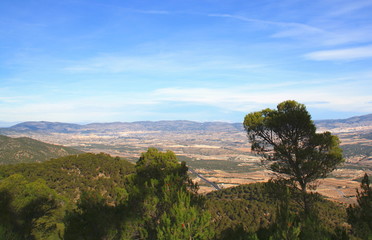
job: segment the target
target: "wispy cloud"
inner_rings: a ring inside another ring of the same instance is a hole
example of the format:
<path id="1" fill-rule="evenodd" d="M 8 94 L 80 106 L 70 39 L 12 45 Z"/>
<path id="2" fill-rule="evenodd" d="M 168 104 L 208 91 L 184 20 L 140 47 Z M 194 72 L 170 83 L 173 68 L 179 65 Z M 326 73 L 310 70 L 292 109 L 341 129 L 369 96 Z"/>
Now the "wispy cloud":
<path id="1" fill-rule="evenodd" d="M 289 35 L 299 34 L 299 32 L 304 33 L 321 33 L 325 32 L 324 30 L 313 26 L 301 23 L 292 22 L 272 21 L 259 19 L 249 18 L 242 16 L 238 15 L 226 14 L 208 14 L 208 16 L 213 17 L 217 17 L 230 18 L 239 20 L 247 22 L 257 23 L 261 24 L 270 25 L 283 28 L 292 29 L 284 34 L 285 33 L 279 33 L 273 36 L 278 36 L 284 35 L 288 36 Z"/>
<path id="2" fill-rule="evenodd" d="M 134 71 L 139 71 L 144 72 L 148 71 L 155 72 L 174 73 L 188 71 L 193 71 L 213 69 L 219 70 L 223 69 L 238 70 L 247 70 L 265 67 L 265 64 L 245 62 L 226 56 L 222 56 L 215 55 L 211 56 L 190 52 L 173 52 L 168 54 L 158 54 L 142 56 L 134 56 L 106 55 L 93 58 L 80 60 L 71 64 L 71 65 L 64 68 L 64 70 L 73 73 L 86 72 L 94 73 L 99 72 L 118 73 Z"/>
<path id="3" fill-rule="evenodd" d="M 250 18 L 245 16 L 239 15 L 220 13 L 215 14 L 207 14 L 207 16 L 212 17 L 228 18 L 251 23 L 261 26 L 272 26 L 272 32 L 269 37 L 276 38 L 291 38 L 300 39 L 302 43 L 307 42 L 316 46 L 327 45 L 331 46 L 334 45 L 339 45 L 351 43 L 357 43 L 370 42 L 372 39 L 371 25 L 367 23 L 361 23 L 356 26 L 349 26 L 348 22 L 342 23 L 336 20 L 332 21 L 333 16 L 332 13 L 327 14 L 327 18 L 321 15 L 318 17 L 312 17 L 306 20 L 310 23 L 278 21 L 274 21 L 263 19 Z M 367 2 L 362 2 L 345 6 L 341 13 L 343 13 L 361 10 L 365 7 L 372 5 L 371 1 Z"/>
<path id="4" fill-rule="evenodd" d="M 341 85 L 337 87 L 326 86 L 306 89 L 297 87 L 293 88 L 286 88 L 279 89 L 274 87 L 265 89 L 259 91 L 252 89 L 248 86 L 237 88 L 214 89 L 206 88 L 169 88 L 159 89 L 153 92 L 152 96 L 160 101 L 169 101 L 193 103 L 194 104 L 209 105 L 234 111 L 250 111 L 259 109 L 266 106 L 275 105 L 280 102 L 289 99 L 294 99 L 301 102 L 307 103 L 311 106 L 315 106 L 319 108 L 331 109 L 339 111 L 351 111 L 372 112 L 372 105 L 369 103 L 370 99 L 370 95 L 356 95 L 348 94 L 344 86 Z"/>
<path id="5" fill-rule="evenodd" d="M 332 11 L 331 14 L 333 16 L 337 16 L 350 13 L 365 8 L 372 6 L 372 1 L 368 0 L 364 0 L 366 1 L 347 1 L 346 4 L 340 5 L 337 6 L 337 10 Z"/>
<path id="6" fill-rule="evenodd" d="M 346 28 L 337 29 L 320 36 L 319 35 L 320 39 L 317 39 L 324 45 L 332 46 L 335 45 L 341 45 L 351 43 L 370 43 L 372 39 L 372 28 L 369 26 L 361 26 L 357 28 L 355 28 L 355 27 L 351 29 L 350 28 L 344 29 Z"/>
<path id="7" fill-rule="evenodd" d="M 327 86 L 316 84 L 317 81 L 306 83 L 289 82 L 277 84 L 247 85 L 223 88 L 213 87 L 170 87 L 123 94 L 111 92 L 89 97 L 77 97 L 72 99 L 50 100 L 46 102 L 42 99 L 35 99 L 2 107 L 0 118 L 5 121 L 40 120 L 75 122 L 94 121 L 133 121 L 141 119 L 161 119 L 170 118 L 174 119 L 213 120 L 209 117 L 218 112 L 237 112 L 246 113 L 268 107 L 275 107 L 278 102 L 291 99 L 304 103 L 311 108 L 345 112 L 372 112 L 372 107 L 370 94 L 353 93 L 349 82 L 340 82 L 336 85 L 331 83 Z M 203 113 L 196 110 L 190 113 L 182 113 L 182 107 L 191 107 L 203 109 Z M 177 112 L 168 112 L 169 106 L 177 106 Z M 214 112 L 208 112 L 204 109 L 214 109 Z M 363 85 L 359 83 L 355 85 Z"/>
<path id="8" fill-rule="evenodd" d="M 305 55 L 305 58 L 312 60 L 322 61 L 329 60 L 354 60 L 366 58 L 371 58 L 372 56 L 372 46 L 363 46 L 365 47 L 360 47 L 350 48 L 331 50 L 317 51 L 309 53 Z"/>

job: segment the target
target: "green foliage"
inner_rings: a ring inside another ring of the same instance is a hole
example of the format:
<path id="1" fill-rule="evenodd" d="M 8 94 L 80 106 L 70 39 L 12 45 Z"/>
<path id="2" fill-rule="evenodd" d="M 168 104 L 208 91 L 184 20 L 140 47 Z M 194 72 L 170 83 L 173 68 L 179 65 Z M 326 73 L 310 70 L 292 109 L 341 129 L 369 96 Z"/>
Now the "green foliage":
<path id="1" fill-rule="evenodd" d="M 80 239 L 86 236 L 94 236 L 88 234 L 95 233 L 97 237 L 101 235 L 109 236 L 120 230 L 119 225 L 109 226 L 104 224 L 115 222 L 120 225 L 119 210 L 113 206 L 121 206 L 128 201 L 128 192 L 127 188 L 128 178 L 135 170 L 134 165 L 126 161 L 111 157 L 106 154 L 88 154 L 74 155 L 39 163 L 28 163 L 0 166 L 1 208 L 2 222 L 0 221 L 4 234 L 21 233 L 23 238 L 29 235 L 29 239 L 61 239 L 65 231 L 67 239 Z"/>
<path id="2" fill-rule="evenodd" d="M 287 205 L 283 203 L 279 206 L 278 211 L 278 217 L 274 225 L 274 233 L 272 237 L 269 239 L 276 240 L 300 240 L 301 226 L 300 222 L 298 218 L 294 213 L 289 211 L 288 205 Z"/>
<path id="3" fill-rule="evenodd" d="M 146 153 L 142 153 L 139 159 L 136 164 L 136 172 L 140 181 L 144 182 L 148 181 L 152 179 L 157 179 L 159 182 L 159 186 L 162 186 L 165 178 L 170 175 L 177 175 L 182 178 L 179 183 L 184 183 L 190 179 L 188 179 L 187 170 L 185 163 L 180 164 L 175 154 L 171 151 L 161 152 L 155 148 L 149 148 Z"/>
<path id="4" fill-rule="evenodd" d="M 0 166 L 0 238 L 12 240 L 25 239 L 123 239 L 243 239 L 297 239 L 320 239 L 321 235 L 335 239 L 345 233 L 337 230 L 345 220 L 345 212 L 343 208 L 334 203 L 323 199 L 318 195 L 310 195 L 317 211 L 312 218 L 301 218 L 301 205 L 292 197 L 302 193 L 297 189 L 289 189 L 289 194 L 283 193 L 283 185 L 273 182 L 244 185 L 213 192 L 204 197 L 196 193 L 197 185 L 191 182 L 185 162 L 180 163 L 173 152 L 161 152 L 151 147 L 147 152 L 143 153 L 135 166 L 118 158 L 113 158 L 106 154 L 84 154 L 55 159 L 41 163 L 6 165 Z"/>
<path id="5" fill-rule="evenodd" d="M 274 223 L 271 227 L 272 234 L 271 232 L 270 240 L 300 240 L 301 226 L 300 220 L 297 213 L 296 215 L 295 212 L 290 210 L 290 205 L 291 193 L 290 188 L 281 186 L 278 183 L 278 188 L 276 192 L 279 193 L 278 196 L 277 216 Z"/>
<path id="6" fill-rule="evenodd" d="M 276 215 L 275 207 L 278 200 L 266 184 L 260 183 L 254 183 L 256 184 L 241 185 L 237 187 L 224 189 L 207 194 L 207 209 L 211 212 L 217 239 L 230 239 L 230 236 L 245 236 L 256 232 L 262 228 L 268 228 L 275 219 Z"/>
<path id="7" fill-rule="evenodd" d="M 211 228 L 211 218 L 209 213 L 204 211 L 196 206 L 192 206 L 191 201 L 190 194 L 183 191 L 179 191 L 177 195 L 177 200 L 173 203 L 168 212 L 164 212 L 160 219 L 160 223 L 157 227 L 157 239 L 167 239 L 171 240 L 186 239 L 193 239 L 198 240 L 211 239 L 213 236 L 213 232 Z"/>
<path id="8" fill-rule="evenodd" d="M 102 153 L 98 154 L 86 153 L 85 154 L 73 155 L 52 160 L 41 163 L 27 163 L 12 165 L 6 165 L 0 166 L 0 175 L 5 177 L 17 173 L 21 174 L 30 181 L 35 181 L 43 178 L 48 186 L 71 201 L 76 202 L 82 192 L 88 192 L 94 189 L 106 197 L 113 203 L 116 201 L 118 188 L 125 188 L 127 181 L 125 177 L 129 174 L 134 173 L 134 165 L 124 160 L 121 160 Z"/>
<path id="9" fill-rule="evenodd" d="M 365 174 L 363 179 L 361 183 L 361 191 L 357 190 L 357 201 L 358 205 L 350 205 L 347 210 L 348 216 L 348 222 L 352 225 L 353 233 L 357 236 L 363 239 L 372 239 L 372 188 L 367 174 Z"/>
<path id="10" fill-rule="evenodd" d="M 27 181 L 22 175 L 16 174 L 4 179 L 0 182 L 1 208 L 1 213 L 2 217 L 0 222 L 2 226 L 6 226 L 16 232 L 21 234 L 26 239 L 56 239 L 62 234 L 63 227 L 61 224 L 64 214 L 65 206 L 65 200 L 58 196 L 56 192 L 48 187 L 43 180 L 38 180 L 31 182 Z"/>
<path id="11" fill-rule="evenodd" d="M 4 225 L 0 225 L 0 239 L 9 240 L 21 240 L 22 238 L 22 237 L 8 226 Z"/>
<path id="12" fill-rule="evenodd" d="M 199 199 L 196 195 L 197 186 L 192 182 L 187 173 L 188 170 L 184 162 L 180 164 L 174 153 L 170 151 L 165 152 L 161 152 L 154 148 L 149 148 L 147 152 L 142 153 L 136 165 L 136 174 L 132 179 L 132 188 L 129 189 L 128 209 L 136 209 L 128 215 L 132 218 L 141 219 L 142 228 L 138 228 L 138 236 L 145 236 L 149 239 L 155 239 L 157 235 L 157 226 L 163 214 L 169 211 L 176 202 L 178 198 L 177 194 L 181 191 L 189 193 L 191 197 L 192 205 Z"/>
<path id="13" fill-rule="evenodd" d="M 336 229 L 341 228 L 346 219 L 346 212 L 343 206 L 324 199 L 320 196 L 315 194 L 312 196 L 314 203 L 314 209 L 318 209 L 309 222 L 305 217 L 301 216 L 301 205 L 294 196 L 301 193 L 299 190 L 290 188 L 288 193 L 287 187 L 275 182 L 268 182 L 266 183 L 257 183 L 219 190 L 207 194 L 207 208 L 212 216 L 216 239 L 228 239 L 232 236 L 237 239 L 248 239 L 256 234 L 261 239 L 268 239 L 275 236 L 280 236 L 281 233 L 286 232 L 289 236 L 290 234 L 297 235 L 299 226 L 302 233 L 314 227 L 311 222 L 323 228 L 316 230 L 330 237 L 336 234 Z M 285 228 L 289 223 L 290 227 Z"/>
<path id="14" fill-rule="evenodd" d="M 341 163 L 343 162 L 342 151 L 339 147 L 339 141 L 337 137 L 328 132 L 322 133 L 316 133 L 316 128 L 305 106 L 294 101 L 286 101 L 278 104 L 277 109 L 266 109 L 246 115 L 243 124 L 252 145 L 252 151 L 260 154 L 268 165 L 269 169 L 279 174 L 281 178 L 291 181 L 303 191 L 304 195 L 304 206 L 306 211 L 308 211 L 309 204 L 305 198 L 307 189 L 311 183 L 320 178 L 324 178 L 331 172 Z"/>
<path id="15" fill-rule="evenodd" d="M 41 162 L 49 160 L 52 158 L 56 158 L 74 154 L 78 154 L 82 153 L 81 151 L 71 148 L 57 145 L 49 144 L 42 142 L 29 138 L 24 137 L 18 138 L 13 138 L 1 135 L 0 136 L 0 164 L 11 164 L 22 163 Z"/>
<path id="16" fill-rule="evenodd" d="M 84 192 L 81 197 L 77 205 L 77 208 L 72 211 L 68 212 L 65 219 L 66 227 L 64 239 L 68 240 L 89 239 L 114 239 L 119 234 L 117 229 L 120 222 L 120 217 L 116 208 L 112 206 L 107 205 L 106 201 L 98 192 Z"/>

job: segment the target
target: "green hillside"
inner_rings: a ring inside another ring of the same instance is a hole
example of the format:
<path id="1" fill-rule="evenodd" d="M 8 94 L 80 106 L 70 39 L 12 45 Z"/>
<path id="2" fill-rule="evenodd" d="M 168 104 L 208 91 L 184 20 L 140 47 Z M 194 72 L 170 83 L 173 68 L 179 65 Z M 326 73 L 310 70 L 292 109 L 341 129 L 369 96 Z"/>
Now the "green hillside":
<path id="1" fill-rule="evenodd" d="M 258 183 L 242 185 L 235 187 L 224 189 L 207 194 L 207 207 L 213 218 L 215 232 L 218 239 L 231 239 L 235 236 L 243 236 L 250 233 L 257 233 L 261 239 L 266 239 L 271 233 L 271 228 L 277 220 L 277 210 L 281 200 L 280 196 L 286 195 L 279 189 L 277 184 L 269 182 L 264 183 Z M 344 206 L 324 199 L 321 195 L 314 195 L 318 219 L 317 221 L 321 222 L 325 232 L 330 233 L 334 233 L 335 229 L 346 223 L 346 210 Z M 300 211 L 301 207 L 291 196 L 291 200 L 287 202 L 288 208 L 293 214 L 298 215 Z M 295 196 L 294 192 L 290 195 Z"/>
<path id="2" fill-rule="evenodd" d="M 29 138 L 25 137 L 17 138 L 13 138 L 1 135 L 0 136 L 0 164 L 12 164 L 19 163 L 38 162 L 42 162 L 48 160 L 52 158 L 57 158 L 75 154 L 83 153 L 80 151 L 72 148 L 56 145 L 46 143 Z"/>
<path id="3" fill-rule="evenodd" d="M 326 200 L 318 194 L 311 194 L 313 206 L 311 215 L 304 215 L 298 190 L 287 188 L 275 182 L 249 184 L 212 192 L 206 195 L 200 195 L 195 192 L 197 188 L 188 176 L 185 163 L 180 164 L 174 152 L 160 152 L 156 149 L 150 148 L 147 152 L 142 154 L 135 165 L 125 160 L 102 153 L 98 154 L 88 153 L 68 156 L 39 163 L 27 163 L 0 165 L 0 239 L 18 240 L 23 239 L 64 239 L 68 240 L 91 239 L 196 239 L 204 240 L 249 239 L 261 240 L 292 239 L 360 239 L 347 237 L 353 234 L 347 224 L 347 213 L 345 206 Z M 280 234 L 289 235 L 293 233 L 297 238 L 283 238 Z"/>
<path id="4" fill-rule="evenodd" d="M 14 174 L 20 174 L 25 177 L 28 181 L 35 181 L 42 178 L 50 188 L 54 190 L 59 194 L 73 201 L 77 200 L 82 192 L 94 190 L 101 193 L 106 197 L 108 201 L 112 200 L 124 186 L 125 176 L 134 172 L 134 165 L 127 161 L 112 157 L 104 153 L 99 154 L 85 153 L 86 154 L 72 155 L 39 163 L 25 163 L 0 166 L 0 179 L 8 177 Z"/>

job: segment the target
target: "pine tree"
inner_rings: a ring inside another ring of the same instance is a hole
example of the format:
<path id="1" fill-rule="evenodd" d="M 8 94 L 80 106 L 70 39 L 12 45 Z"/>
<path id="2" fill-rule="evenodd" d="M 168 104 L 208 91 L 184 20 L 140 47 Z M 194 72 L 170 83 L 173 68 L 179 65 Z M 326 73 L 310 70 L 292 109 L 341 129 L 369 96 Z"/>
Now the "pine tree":
<path id="1" fill-rule="evenodd" d="M 348 222 L 352 225 L 353 233 L 357 236 L 363 239 L 368 239 L 368 240 L 372 239 L 372 188 L 370 184 L 369 178 L 367 174 L 365 174 L 362 180 L 361 185 L 361 191 L 357 190 L 357 201 L 358 205 L 350 205 L 347 210 L 348 216 Z"/>
<path id="2" fill-rule="evenodd" d="M 191 201 L 190 194 L 183 191 L 179 191 L 177 195 L 177 201 L 172 206 L 169 211 L 164 213 L 161 218 L 159 226 L 157 228 L 157 239 L 177 240 L 181 239 L 198 240 L 205 240 L 213 238 L 213 231 L 211 227 L 211 217 L 209 213 L 196 206 L 191 206 Z"/>
<path id="3" fill-rule="evenodd" d="M 285 180 L 301 190 L 303 199 L 304 210 L 307 214 L 310 210 L 311 203 L 308 197 L 307 191 L 310 187 L 313 189 L 317 186 L 313 184 L 317 179 L 324 178 L 340 164 L 344 161 L 343 159 L 338 137 L 333 135 L 329 132 L 317 133 L 315 125 L 311 119 L 310 115 L 306 109 L 305 105 L 297 103 L 296 101 L 289 100 L 278 104 L 277 109 L 266 109 L 246 115 L 243 124 L 248 136 L 252 150 L 263 157 L 263 161 L 270 170 L 277 174 L 278 178 Z"/>

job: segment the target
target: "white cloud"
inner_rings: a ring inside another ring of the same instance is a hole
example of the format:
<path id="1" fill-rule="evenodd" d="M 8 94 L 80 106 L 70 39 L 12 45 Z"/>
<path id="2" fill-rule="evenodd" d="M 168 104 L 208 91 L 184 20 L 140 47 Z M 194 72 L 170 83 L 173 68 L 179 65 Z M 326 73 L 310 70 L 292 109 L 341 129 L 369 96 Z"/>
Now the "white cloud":
<path id="1" fill-rule="evenodd" d="M 323 86 L 306 88 L 297 86 L 279 89 L 275 87 L 259 90 L 251 89 L 247 86 L 238 88 L 223 89 L 191 88 L 170 88 L 158 89 L 152 95 L 161 102 L 166 101 L 182 102 L 196 104 L 212 106 L 233 111 L 240 111 L 242 112 L 255 110 L 270 106 L 275 106 L 276 104 L 285 100 L 292 99 L 300 102 L 309 103 L 310 106 L 327 109 L 331 109 L 335 111 L 349 111 L 372 112 L 372 105 L 369 103 L 370 99 L 370 95 L 356 94 L 349 93 L 350 88 L 347 88 L 348 84 L 340 84 L 337 86 Z"/>
<path id="2" fill-rule="evenodd" d="M 331 50 L 317 51 L 306 54 L 305 56 L 307 59 L 320 61 L 329 60 L 354 60 L 366 58 L 371 58 L 372 56 L 372 46 L 366 46 L 364 47 L 347 48 L 343 49 Z"/>

